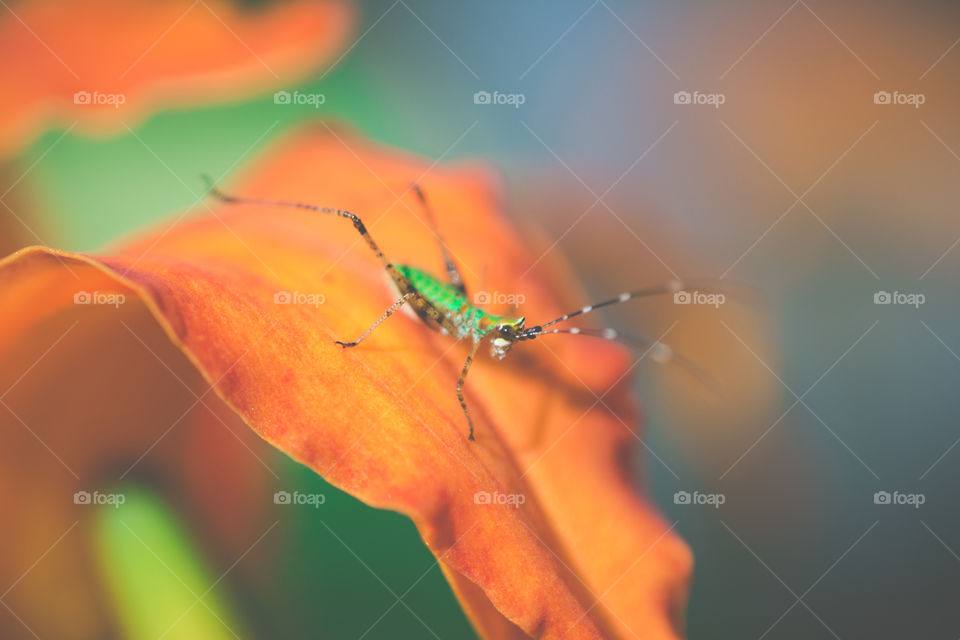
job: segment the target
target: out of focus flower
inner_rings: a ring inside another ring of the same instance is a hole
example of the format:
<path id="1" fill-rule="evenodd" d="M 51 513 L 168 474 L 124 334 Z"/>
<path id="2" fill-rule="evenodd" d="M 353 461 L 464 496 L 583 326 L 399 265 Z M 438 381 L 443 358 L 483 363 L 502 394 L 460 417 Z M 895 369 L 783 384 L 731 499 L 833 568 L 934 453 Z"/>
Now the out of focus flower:
<path id="1" fill-rule="evenodd" d="M 158 109 L 236 100 L 263 91 L 289 88 L 342 52 L 353 30 L 352 6 L 340 0 L 292 0 L 260 9 L 244 8 L 227 0 L 178 0 L 166 2 L 128 2 L 121 0 L 93 0 L 81 3 L 57 0 L 5 3 L 0 11 L 0 158 L 15 152 L 52 125 L 82 132 L 124 132 L 147 114 Z"/>

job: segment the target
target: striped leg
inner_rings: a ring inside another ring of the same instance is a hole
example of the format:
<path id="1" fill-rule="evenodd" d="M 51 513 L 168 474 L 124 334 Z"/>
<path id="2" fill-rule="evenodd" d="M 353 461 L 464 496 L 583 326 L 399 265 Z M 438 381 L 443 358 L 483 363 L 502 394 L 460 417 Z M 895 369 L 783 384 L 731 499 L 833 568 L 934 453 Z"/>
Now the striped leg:
<path id="1" fill-rule="evenodd" d="M 358 345 L 362 341 L 375 329 L 395 312 L 399 308 L 411 298 L 418 294 L 408 292 L 403 295 L 392 304 L 382 315 L 379 319 L 358 337 L 355 341 L 349 342 L 335 341 L 336 344 L 343 348 L 353 347 Z"/>
<path id="2" fill-rule="evenodd" d="M 447 275 L 449 283 L 455 287 L 462 293 L 466 294 L 466 288 L 462 276 L 457 267 L 439 231 L 433 211 L 427 200 L 425 195 L 420 185 L 416 183 L 412 185 L 412 189 L 417 197 L 420 201 L 427 215 L 430 226 L 437 240 Z"/>
<path id="3" fill-rule="evenodd" d="M 360 218 L 349 211 L 319 206 L 293 201 L 251 198 L 232 196 L 225 194 L 215 187 L 211 179 L 205 175 L 201 178 L 206 182 L 211 195 L 226 203 L 236 203 L 297 208 L 307 210 L 334 215 L 351 220 L 355 228 L 383 265 L 385 269 L 401 291 L 410 291 L 414 288 L 409 282 L 393 265 L 384 255 L 380 248 L 372 238 Z"/>
<path id="4" fill-rule="evenodd" d="M 479 346 L 479 342 L 474 342 L 473 346 L 464 365 L 460 376 L 457 383 L 457 395 L 461 406 L 469 426 L 469 440 L 474 441 L 474 428 L 471 416 L 464 398 L 463 389 L 466 377 Z"/>

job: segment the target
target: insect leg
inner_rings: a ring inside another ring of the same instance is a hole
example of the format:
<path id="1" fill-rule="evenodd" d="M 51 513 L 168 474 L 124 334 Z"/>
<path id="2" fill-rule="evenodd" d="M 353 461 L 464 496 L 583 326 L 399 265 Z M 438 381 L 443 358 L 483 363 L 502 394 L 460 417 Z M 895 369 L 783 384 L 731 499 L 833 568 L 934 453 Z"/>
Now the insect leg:
<path id="1" fill-rule="evenodd" d="M 355 341 L 349 342 L 335 341 L 336 344 L 343 348 L 353 347 L 357 345 L 362 341 L 375 329 L 395 312 L 400 307 L 416 294 L 409 292 L 404 294 L 391 305 L 382 315 L 379 319 L 359 336 Z"/>
<path id="2" fill-rule="evenodd" d="M 417 197 L 420 201 L 423 208 L 426 213 L 432 231 L 437 240 L 449 282 L 462 293 L 466 293 L 466 288 L 462 276 L 457 267 L 439 231 L 433 211 L 427 200 L 425 195 L 420 185 L 415 183 L 411 187 Z"/>
<path id="3" fill-rule="evenodd" d="M 239 197 L 225 194 L 215 187 L 211 179 L 205 175 L 201 178 L 206 182 L 211 195 L 226 203 L 236 203 L 297 208 L 334 215 L 351 220 L 354 226 L 381 262 L 388 273 L 401 291 L 411 291 L 415 288 L 393 265 L 384 255 L 380 248 L 372 238 L 360 218 L 349 211 L 319 206 L 293 201 Z"/>
<path id="4" fill-rule="evenodd" d="M 467 358 L 457 383 L 457 395 L 461 406 L 469 426 L 469 440 L 474 441 L 474 428 L 471 416 L 464 398 L 463 389 L 466 377 L 479 346 L 479 342 L 474 342 L 473 346 L 470 353 Z"/>

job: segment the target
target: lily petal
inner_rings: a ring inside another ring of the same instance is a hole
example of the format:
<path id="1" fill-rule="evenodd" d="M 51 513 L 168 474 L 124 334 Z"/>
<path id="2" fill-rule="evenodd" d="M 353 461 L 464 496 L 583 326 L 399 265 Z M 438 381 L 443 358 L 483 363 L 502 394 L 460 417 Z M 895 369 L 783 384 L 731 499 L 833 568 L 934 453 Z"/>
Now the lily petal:
<path id="1" fill-rule="evenodd" d="M 353 29 L 353 10 L 343 0 L 292 0 L 267 9 L 245 10 L 229 0 L 212 0 L 139 3 L 116 0 L 91 0 L 81 3 L 58 0 L 33 0 L 2 7 L 0 20 L 0 158 L 18 150 L 47 125 L 56 124 L 88 132 L 121 132 L 155 108 L 221 101 L 226 96 L 233 99 L 269 89 L 288 88 L 342 50 Z"/>
<path id="2" fill-rule="evenodd" d="M 412 519 L 448 577 L 473 622 L 485 637 L 608 638 L 620 637 L 676 638 L 682 635 L 682 618 L 692 561 L 688 548 L 635 488 L 629 460 L 637 416 L 628 381 L 631 360 L 623 350 L 601 341 L 543 339 L 518 346 L 503 363 L 480 358 L 466 383 L 477 426 L 477 442 L 471 442 L 453 389 L 467 348 L 398 313 L 358 347 L 343 351 L 332 341 L 355 338 L 394 301 L 381 267 L 348 222 L 328 215 L 286 208 L 212 204 L 198 215 L 96 257 L 37 248 L 23 250 L 0 263 L 0 353 L 42 319 L 71 304 L 78 289 L 124 292 L 142 300 L 171 340 L 178 345 L 216 391 L 261 437 L 369 505 L 401 512 Z M 418 180 L 435 206 L 441 230 L 473 291 L 484 277 L 491 289 L 523 292 L 527 319 L 550 319 L 569 309 L 559 303 L 569 285 L 548 279 L 502 216 L 491 174 L 479 167 L 438 167 L 324 125 L 300 130 L 273 149 L 226 191 L 240 195 L 295 200 L 356 212 L 390 259 L 443 272 L 434 239 L 408 187 Z"/>

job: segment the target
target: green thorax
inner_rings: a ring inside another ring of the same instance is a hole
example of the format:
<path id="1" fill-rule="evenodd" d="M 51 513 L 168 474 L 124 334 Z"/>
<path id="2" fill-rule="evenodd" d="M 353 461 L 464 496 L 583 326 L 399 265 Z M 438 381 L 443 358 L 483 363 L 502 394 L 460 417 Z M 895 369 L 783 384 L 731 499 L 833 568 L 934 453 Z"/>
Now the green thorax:
<path id="1" fill-rule="evenodd" d="M 395 265 L 396 269 L 412 284 L 419 294 L 444 315 L 453 327 L 458 338 L 472 335 L 476 339 L 482 338 L 497 324 L 514 324 L 520 319 L 490 314 L 473 305 L 469 298 L 452 285 L 421 269 L 407 265 Z"/>

